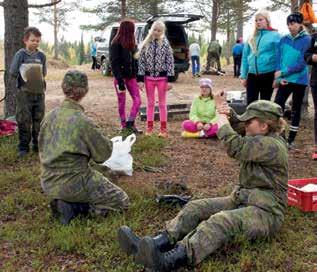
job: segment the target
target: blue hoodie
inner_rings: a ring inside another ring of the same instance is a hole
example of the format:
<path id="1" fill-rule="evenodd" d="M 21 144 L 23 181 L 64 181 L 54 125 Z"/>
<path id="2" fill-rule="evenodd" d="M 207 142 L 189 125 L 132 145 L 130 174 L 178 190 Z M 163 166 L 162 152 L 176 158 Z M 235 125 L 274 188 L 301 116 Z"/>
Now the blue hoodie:
<path id="1" fill-rule="evenodd" d="M 305 52 L 309 49 L 311 41 L 311 37 L 304 31 L 302 31 L 294 37 L 289 34 L 284 36 L 280 41 L 279 48 L 277 56 L 277 71 L 281 71 L 281 77 L 276 80 L 278 81 L 284 79 L 289 82 L 304 85 L 308 85 L 308 69 L 304 57 Z"/>
<path id="2" fill-rule="evenodd" d="M 277 31 L 269 29 L 258 30 L 255 40 L 256 43 L 257 53 L 254 53 L 249 43 L 246 43 L 244 47 L 242 59 L 241 72 L 240 79 L 247 79 L 248 73 L 257 74 L 261 74 L 276 71 L 276 56 L 279 42 L 281 38 L 280 34 Z"/>

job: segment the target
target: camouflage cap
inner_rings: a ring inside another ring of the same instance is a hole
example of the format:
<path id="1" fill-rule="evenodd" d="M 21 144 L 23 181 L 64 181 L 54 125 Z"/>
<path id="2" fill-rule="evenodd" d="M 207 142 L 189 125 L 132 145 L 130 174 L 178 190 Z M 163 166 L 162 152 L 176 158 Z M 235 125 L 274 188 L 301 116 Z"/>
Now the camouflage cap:
<path id="1" fill-rule="evenodd" d="M 283 116 L 283 111 L 281 107 L 277 104 L 273 102 L 265 100 L 258 100 L 254 102 L 253 102 L 249 105 L 248 106 L 245 113 L 237 117 L 241 121 L 247 121 L 254 118 L 267 119 L 272 120 L 276 120 Z"/>
<path id="2" fill-rule="evenodd" d="M 62 85 L 66 87 L 67 88 L 72 87 L 76 87 L 87 88 L 88 86 L 88 80 L 87 75 L 83 72 L 76 70 L 69 70 L 65 75 L 63 80 Z"/>

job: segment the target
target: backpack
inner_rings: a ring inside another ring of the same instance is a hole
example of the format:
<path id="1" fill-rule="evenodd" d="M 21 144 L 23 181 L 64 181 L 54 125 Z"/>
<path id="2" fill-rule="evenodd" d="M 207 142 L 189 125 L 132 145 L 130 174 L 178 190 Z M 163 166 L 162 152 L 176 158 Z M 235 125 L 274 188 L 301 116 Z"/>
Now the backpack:
<path id="1" fill-rule="evenodd" d="M 218 42 L 217 41 L 213 41 L 209 44 L 208 48 L 208 52 L 213 53 L 220 54 L 220 46 Z"/>

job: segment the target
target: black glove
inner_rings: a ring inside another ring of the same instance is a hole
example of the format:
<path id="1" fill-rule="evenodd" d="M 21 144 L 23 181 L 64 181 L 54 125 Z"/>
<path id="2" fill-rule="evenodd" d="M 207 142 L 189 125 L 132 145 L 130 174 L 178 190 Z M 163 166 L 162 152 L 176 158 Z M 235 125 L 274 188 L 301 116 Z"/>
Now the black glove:
<path id="1" fill-rule="evenodd" d="M 187 196 L 171 195 L 157 195 L 156 198 L 156 202 L 160 204 L 166 204 L 177 205 L 183 206 L 187 204 L 190 200 L 192 198 L 191 196 Z"/>

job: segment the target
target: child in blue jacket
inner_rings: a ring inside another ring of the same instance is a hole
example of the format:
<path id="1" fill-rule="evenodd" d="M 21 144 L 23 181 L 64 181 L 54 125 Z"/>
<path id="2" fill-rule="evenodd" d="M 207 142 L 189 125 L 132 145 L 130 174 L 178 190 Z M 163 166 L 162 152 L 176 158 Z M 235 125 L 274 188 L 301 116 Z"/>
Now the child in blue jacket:
<path id="1" fill-rule="evenodd" d="M 311 40 L 311 38 L 305 31 L 303 27 L 303 15 L 298 12 L 294 12 L 287 17 L 287 23 L 290 33 L 282 37 L 278 48 L 277 61 L 277 70 L 275 74 L 276 83 L 280 85 L 279 86 L 275 99 L 275 103 L 279 104 L 284 109 L 287 98 L 292 94 L 293 96 L 292 111 L 291 124 L 288 137 L 288 144 L 289 148 L 292 148 L 299 126 L 301 114 L 301 107 L 305 93 L 305 90 L 308 84 L 308 69 L 304 57 L 305 52 L 309 49 Z"/>

